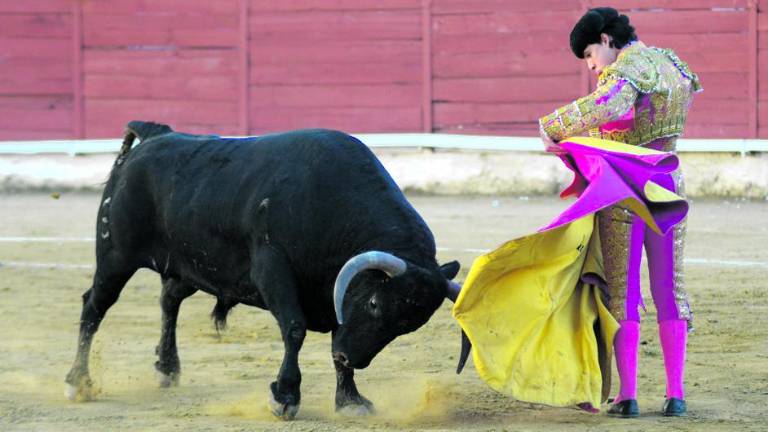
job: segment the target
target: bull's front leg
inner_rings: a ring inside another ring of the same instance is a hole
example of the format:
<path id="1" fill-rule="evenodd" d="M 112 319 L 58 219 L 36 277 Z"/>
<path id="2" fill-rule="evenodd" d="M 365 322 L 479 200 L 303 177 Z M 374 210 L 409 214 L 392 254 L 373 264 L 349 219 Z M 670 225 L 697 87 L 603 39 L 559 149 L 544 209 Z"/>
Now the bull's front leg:
<path id="1" fill-rule="evenodd" d="M 354 381 L 354 369 L 345 366 L 334 358 L 334 364 L 336 371 L 337 384 L 335 402 L 337 412 L 343 415 L 350 416 L 363 416 L 373 414 L 375 411 L 373 403 L 361 395 L 358 390 Z"/>
<path id="2" fill-rule="evenodd" d="M 301 376 L 298 361 L 298 355 L 303 343 L 306 333 L 306 321 L 299 302 L 297 286 L 293 273 L 286 260 L 279 251 L 265 246 L 255 254 L 253 259 L 252 278 L 268 307 L 278 322 L 284 344 L 284 358 L 276 380 L 270 384 L 269 406 L 273 414 L 285 420 L 292 420 L 296 415 L 299 408 L 301 396 L 300 390 Z"/>

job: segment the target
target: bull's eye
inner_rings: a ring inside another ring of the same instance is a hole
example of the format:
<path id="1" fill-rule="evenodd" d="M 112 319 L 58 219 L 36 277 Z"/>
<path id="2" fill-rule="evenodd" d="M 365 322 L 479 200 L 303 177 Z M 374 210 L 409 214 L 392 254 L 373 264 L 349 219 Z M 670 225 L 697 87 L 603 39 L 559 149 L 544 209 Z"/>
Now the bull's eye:
<path id="1" fill-rule="evenodd" d="M 377 308 L 377 302 L 375 298 L 371 298 L 370 303 L 370 308 L 375 311 Z"/>

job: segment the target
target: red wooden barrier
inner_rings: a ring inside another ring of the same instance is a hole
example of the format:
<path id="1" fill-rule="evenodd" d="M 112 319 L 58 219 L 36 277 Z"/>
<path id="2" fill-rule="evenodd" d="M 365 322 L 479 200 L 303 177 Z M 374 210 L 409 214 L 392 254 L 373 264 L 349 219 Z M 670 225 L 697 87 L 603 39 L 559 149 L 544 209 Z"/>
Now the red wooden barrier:
<path id="1" fill-rule="evenodd" d="M 18 138 L 41 139 L 72 136 L 73 114 L 72 94 L 73 90 L 72 71 L 72 51 L 69 46 L 72 29 L 71 4 L 65 0 L 39 0 L 32 2 L 1 2 L 0 7 L 0 139 L 13 139 Z"/>
<path id="2" fill-rule="evenodd" d="M 570 53 L 567 34 L 586 6 L 596 1 L 525 0 L 218 0 L 34 0 L 0 3 L 0 139 L 29 139 L 119 136 L 127 120 L 139 118 L 169 122 L 180 130 L 229 134 L 258 133 L 300 127 L 332 127 L 357 132 L 443 131 L 535 136 L 537 117 L 583 94 L 590 81 L 582 63 Z M 691 137 L 768 137 L 768 14 L 765 0 L 619 0 L 613 4 L 629 14 L 643 42 L 673 49 L 699 74 L 706 91 L 696 97 L 685 136 Z"/>

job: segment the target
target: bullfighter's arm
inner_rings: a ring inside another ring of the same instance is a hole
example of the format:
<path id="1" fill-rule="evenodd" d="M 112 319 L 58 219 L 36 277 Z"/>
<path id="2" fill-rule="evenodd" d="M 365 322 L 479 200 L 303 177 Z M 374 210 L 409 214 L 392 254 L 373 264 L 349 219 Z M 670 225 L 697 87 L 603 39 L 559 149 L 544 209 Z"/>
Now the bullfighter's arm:
<path id="1" fill-rule="evenodd" d="M 637 91 L 627 80 L 610 77 L 601 83 L 595 91 L 591 94 L 559 108 L 552 113 L 539 119 L 540 128 L 542 133 L 556 142 L 579 134 L 608 122 L 615 120 L 623 115 L 633 107 L 638 95 Z"/>

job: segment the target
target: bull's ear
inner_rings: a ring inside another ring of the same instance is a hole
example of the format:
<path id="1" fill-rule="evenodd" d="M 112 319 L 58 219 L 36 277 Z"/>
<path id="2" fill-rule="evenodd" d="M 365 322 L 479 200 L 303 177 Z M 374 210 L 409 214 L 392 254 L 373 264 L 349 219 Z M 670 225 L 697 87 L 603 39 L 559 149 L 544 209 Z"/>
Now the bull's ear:
<path id="1" fill-rule="evenodd" d="M 446 279 L 451 280 L 457 275 L 460 269 L 460 265 L 458 261 L 451 261 L 451 262 L 444 264 L 440 266 L 440 270 Z"/>

